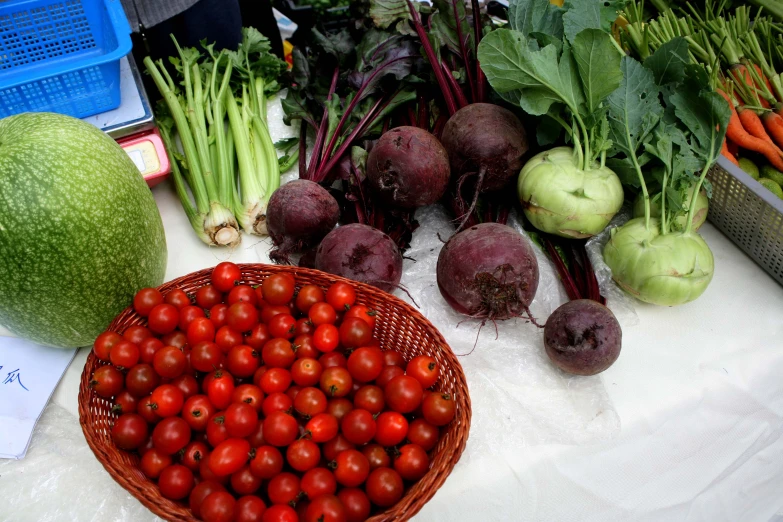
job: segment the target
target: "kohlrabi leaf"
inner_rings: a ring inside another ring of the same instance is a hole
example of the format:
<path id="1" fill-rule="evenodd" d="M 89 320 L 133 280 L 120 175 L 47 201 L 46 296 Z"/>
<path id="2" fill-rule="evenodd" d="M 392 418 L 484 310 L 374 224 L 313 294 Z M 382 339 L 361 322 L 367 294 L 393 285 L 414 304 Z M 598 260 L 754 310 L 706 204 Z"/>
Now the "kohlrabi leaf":
<path id="1" fill-rule="evenodd" d="M 688 55 L 689 49 L 688 42 L 682 37 L 677 37 L 663 44 L 663 45 L 644 61 L 644 67 L 652 71 L 655 83 L 660 87 L 670 84 L 675 84 L 680 82 L 684 79 L 685 73 L 685 65 L 689 63 L 690 59 Z"/>
<path id="2" fill-rule="evenodd" d="M 563 17 L 564 32 L 568 40 L 572 42 L 578 33 L 588 28 L 599 29 L 610 34 L 612 25 L 617 18 L 619 12 L 626 4 L 628 0 L 566 0 L 565 5 L 566 11 Z"/>
<path id="3" fill-rule="evenodd" d="M 553 4 L 548 0 L 510 0 L 509 5 L 509 24 L 512 29 L 527 35 L 537 32 L 549 35 L 558 40 L 562 39 L 563 33 L 563 9 Z"/>
<path id="4" fill-rule="evenodd" d="M 598 29 L 585 29 L 575 36 L 572 45 L 572 51 L 579 73 L 586 103 L 587 114 L 591 114 L 597 110 L 602 101 L 619 87 L 623 76 L 620 66 L 621 57 L 610 40 L 612 38 L 609 34 Z"/>
<path id="5" fill-rule="evenodd" d="M 562 37 L 558 38 L 543 32 L 532 32 L 529 36 L 535 40 L 540 48 L 545 47 L 549 45 L 554 45 L 558 52 L 558 53 L 562 51 L 563 42 Z"/>
<path id="6" fill-rule="evenodd" d="M 652 72 L 644 67 L 633 58 L 627 56 L 622 59 L 621 67 L 623 74 L 623 79 L 619 88 L 608 97 L 610 132 L 616 150 L 623 153 L 628 157 L 639 154 L 644 143 L 661 118 L 663 110 L 658 98 L 659 92 L 653 80 Z"/>
<path id="7" fill-rule="evenodd" d="M 561 103 L 569 107 L 572 112 L 577 113 L 580 105 L 584 102 L 576 68 L 570 49 L 565 46 L 560 57 L 555 46 L 548 46 L 538 50 L 531 49 L 526 36 L 518 31 L 500 29 L 490 33 L 483 38 L 479 46 L 478 56 L 484 72 L 491 86 L 501 94 L 517 91 L 520 98 L 518 102 L 525 111 L 533 115 L 542 115 L 547 113 L 552 104 Z"/>
<path id="8" fill-rule="evenodd" d="M 665 169 L 671 171 L 673 156 L 673 144 L 670 136 L 660 127 L 653 132 L 653 135 L 649 141 L 643 144 L 644 150 L 649 154 L 655 157 L 663 163 Z"/>
<path id="9" fill-rule="evenodd" d="M 538 145 L 544 147 L 549 146 L 555 143 L 563 132 L 563 128 L 559 122 L 549 116 L 545 115 L 538 124 L 536 135 Z"/>
<path id="10" fill-rule="evenodd" d="M 385 29 L 398 20 L 402 18 L 407 20 L 409 16 L 409 9 L 406 0 L 371 0 L 369 13 L 371 18 L 376 26 Z M 418 8 L 418 2 L 413 2 L 414 8 Z"/>
<path id="11" fill-rule="evenodd" d="M 700 65 L 690 64 L 685 69 L 685 80 L 670 99 L 675 108 L 675 114 L 683 125 L 692 134 L 691 143 L 694 154 L 708 165 L 715 161 L 719 155 L 731 113 L 728 105 L 723 98 L 709 87 L 709 79 L 705 70 Z"/>

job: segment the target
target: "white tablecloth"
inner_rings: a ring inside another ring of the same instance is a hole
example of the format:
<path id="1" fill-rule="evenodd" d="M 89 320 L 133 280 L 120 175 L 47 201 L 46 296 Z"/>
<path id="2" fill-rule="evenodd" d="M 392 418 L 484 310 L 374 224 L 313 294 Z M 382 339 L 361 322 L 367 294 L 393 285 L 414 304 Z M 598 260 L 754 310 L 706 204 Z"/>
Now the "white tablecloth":
<path id="1" fill-rule="evenodd" d="M 539 444 L 490 455 L 473 454 L 469 440 L 465 456 L 444 485 L 415 519 L 423 521 L 492 521 L 519 520 L 544 521 L 723 521 L 768 522 L 783 513 L 783 289 L 708 223 L 702 230 L 716 257 L 716 276 L 705 294 L 697 301 L 674 309 L 637 304 L 638 324 L 624 329 L 622 357 L 601 376 L 622 427 L 612 440 L 582 446 Z M 237 262 L 265 262 L 269 241 L 245 236 L 242 246 L 230 255 L 225 249 L 209 249 L 195 238 L 168 183 L 153 190 L 162 214 L 169 245 L 168 280 L 227 259 Z M 76 415 L 78 382 L 87 350 L 82 350 L 55 393 L 54 401 Z M 472 431 L 493 430 L 493 426 L 473 424 Z M 498 436 L 513 439 L 514 432 Z"/>

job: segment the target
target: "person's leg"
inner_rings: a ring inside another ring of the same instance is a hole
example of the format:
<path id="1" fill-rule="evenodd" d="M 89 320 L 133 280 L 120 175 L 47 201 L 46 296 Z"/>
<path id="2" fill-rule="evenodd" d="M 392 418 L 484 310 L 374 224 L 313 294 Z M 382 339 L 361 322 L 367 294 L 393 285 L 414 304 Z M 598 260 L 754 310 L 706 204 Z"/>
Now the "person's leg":
<path id="1" fill-rule="evenodd" d="M 205 40 L 209 43 L 214 42 L 216 51 L 225 48 L 235 50 L 241 41 L 242 18 L 239 5 L 239 0 L 200 0 L 200 1 L 180 15 L 184 27 L 183 44 L 188 46 L 199 47 L 200 40 Z"/>

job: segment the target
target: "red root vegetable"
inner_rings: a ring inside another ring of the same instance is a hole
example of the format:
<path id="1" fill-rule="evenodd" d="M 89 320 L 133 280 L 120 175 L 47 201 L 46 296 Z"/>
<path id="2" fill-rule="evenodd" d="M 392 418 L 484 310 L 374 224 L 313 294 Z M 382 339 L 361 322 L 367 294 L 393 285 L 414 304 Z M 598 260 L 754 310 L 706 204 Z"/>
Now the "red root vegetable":
<path id="1" fill-rule="evenodd" d="M 386 205 L 407 209 L 411 209 L 435 203 L 442 197 L 446 190 L 450 176 L 450 171 L 448 154 L 437 138 L 425 130 L 416 127 L 405 126 L 395 128 L 382 135 L 369 154 L 367 161 L 367 175 L 373 189 Z"/>
<path id="2" fill-rule="evenodd" d="M 552 362 L 565 372 L 586 376 L 598 374 L 610 367 L 619 356 L 621 348 L 622 332 L 619 324 L 613 313 L 606 307 L 593 300 L 582 299 L 569 302 L 561 306 L 549 317 L 544 330 L 544 339 L 546 351 Z"/>
<path id="3" fill-rule="evenodd" d="M 267 211 L 267 229 L 276 247 L 270 254 L 270 258 L 277 263 L 287 263 L 289 254 L 300 251 L 316 244 L 334 228 L 339 218 L 340 212 L 339 204 L 331 194 L 316 182 L 300 179 L 289 182 L 277 189 L 270 199 Z"/>
<path id="4" fill-rule="evenodd" d="M 507 186 L 519 173 L 523 165 L 522 158 L 528 149 L 527 135 L 519 119 L 510 111 L 497 105 L 484 103 L 474 103 L 459 110 L 451 117 L 444 128 L 441 140 L 448 153 L 452 172 L 457 179 L 460 187 L 468 177 L 476 177 L 476 186 L 473 201 L 469 210 L 463 218 L 463 225 L 474 209 L 479 193 L 499 190 Z"/>
<path id="5" fill-rule="evenodd" d="M 363 224 L 351 224 L 337 227 L 325 237 L 317 249 L 314 266 L 319 270 L 375 286 L 388 292 L 399 286 L 402 273 L 402 257 L 398 247 L 390 237 L 379 230 Z"/>
<path id="6" fill-rule="evenodd" d="M 469 228 L 453 236 L 441 250 L 437 264 L 437 281 L 439 289 L 445 300 L 458 312 L 472 317 L 493 320 L 503 320 L 519 316 L 526 312 L 535 295 L 539 281 L 539 269 L 532 246 L 525 238 L 508 226 L 495 223 L 484 223 Z"/>

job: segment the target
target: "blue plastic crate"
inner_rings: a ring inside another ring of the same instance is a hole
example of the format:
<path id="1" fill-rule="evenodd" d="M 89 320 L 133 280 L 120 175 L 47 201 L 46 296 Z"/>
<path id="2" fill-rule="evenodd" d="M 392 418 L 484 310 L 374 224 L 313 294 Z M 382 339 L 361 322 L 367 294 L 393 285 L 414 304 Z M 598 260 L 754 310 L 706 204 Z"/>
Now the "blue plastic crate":
<path id="1" fill-rule="evenodd" d="M 120 59 L 131 51 L 130 27 L 119 0 L 12 0 L 4 2 L 0 1 L 0 118 L 23 112 L 55 112 L 81 118 L 113 109 L 120 105 Z"/>

